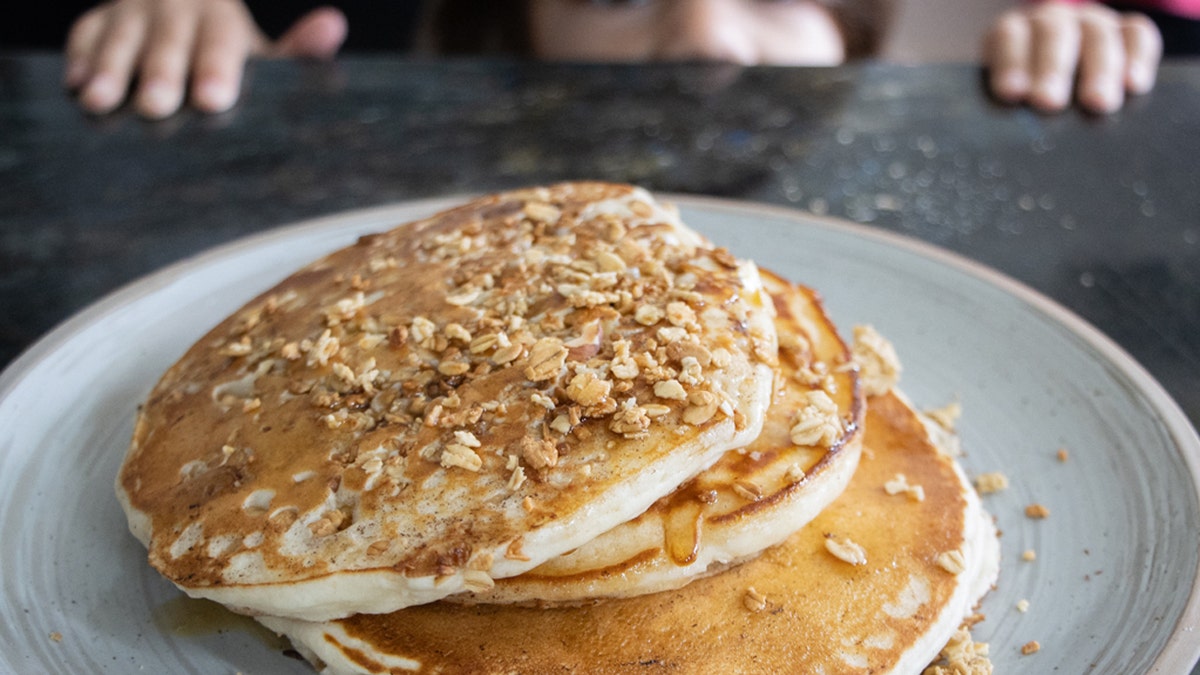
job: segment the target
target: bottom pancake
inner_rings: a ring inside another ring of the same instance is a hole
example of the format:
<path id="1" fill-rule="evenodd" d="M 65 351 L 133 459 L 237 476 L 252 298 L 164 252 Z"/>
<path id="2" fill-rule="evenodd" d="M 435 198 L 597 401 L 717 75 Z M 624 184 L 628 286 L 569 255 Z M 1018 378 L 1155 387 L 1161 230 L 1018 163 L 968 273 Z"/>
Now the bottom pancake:
<path id="1" fill-rule="evenodd" d="M 961 470 L 934 446 L 916 413 L 897 394 L 887 393 L 868 400 L 864 456 L 848 489 L 804 529 L 756 559 L 676 590 L 568 609 L 434 603 L 383 615 L 359 615 L 322 624 L 260 616 L 266 626 L 286 635 L 309 660 L 326 673 L 475 672 L 481 673 L 600 672 L 796 672 L 861 673 L 917 672 L 932 660 L 997 576 L 999 552 L 995 529 Z"/>

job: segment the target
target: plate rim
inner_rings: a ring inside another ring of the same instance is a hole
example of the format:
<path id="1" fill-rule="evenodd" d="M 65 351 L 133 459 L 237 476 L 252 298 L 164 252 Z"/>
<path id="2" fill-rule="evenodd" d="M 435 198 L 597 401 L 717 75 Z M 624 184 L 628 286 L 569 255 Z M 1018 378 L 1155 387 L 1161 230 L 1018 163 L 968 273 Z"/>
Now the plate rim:
<path id="1" fill-rule="evenodd" d="M 759 213 L 779 220 L 791 220 L 888 245 L 976 278 L 1021 301 L 1083 340 L 1131 382 L 1160 418 L 1184 462 L 1195 494 L 1200 496 L 1200 436 L 1178 404 L 1148 370 L 1106 334 L 1068 308 L 1038 290 L 998 270 L 943 247 L 906 235 L 793 207 L 743 199 L 655 191 L 656 197 L 681 207 L 744 214 Z M 294 237 L 299 233 L 336 227 L 352 228 L 354 223 L 378 220 L 398 211 L 431 214 L 482 194 L 459 192 L 339 211 L 279 224 L 202 250 L 121 285 L 66 318 L 25 349 L 0 372 L 0 403 L 9 398 L 36 366 L 96 320 L 161 289 L 190 272 L 238 252 Z M 1200 659 L 1200 640 L 1188 639 L 1186 634 L 1200 626 L 1200 564 L 1192 572 L 1188 601 L 1148 673 L 1188 673 Z"/>

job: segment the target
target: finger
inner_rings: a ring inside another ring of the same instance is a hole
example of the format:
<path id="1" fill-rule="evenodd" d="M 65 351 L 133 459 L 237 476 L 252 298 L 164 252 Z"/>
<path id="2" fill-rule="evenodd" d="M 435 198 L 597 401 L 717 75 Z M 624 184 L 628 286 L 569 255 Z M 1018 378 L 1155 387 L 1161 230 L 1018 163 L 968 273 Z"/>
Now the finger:
<path id="1" fill-rule="evenodd" d="M 198 24 L 198 17 L 193 4 L 188 3 L 165 8 L 154 16 L 143 57 L 136 100 L 137 109 L 148 118 L 162 118 L 174 113 L 181 106 Z"/>
<path id="2" fill-rule="evenodd" d="M 1030 25 L 1025 16 L 1019 12 L 1006 12 L 993 25 L 986 42 L 984 59 L 989 71 L 989 82 L 992 93 L 1004 102 L 1015 103 L 1023 101 L 1029 93 L 1030 85 Z"/>
<path id="3" fill-rule="evenodd" d="M 1050 4 L 1039 6 L 1031 15 L 1032 53 L 1032 84 L 1029 99 L 1030 104 L 1042 110 L 1055 111 L 1065 108 L 1070 102 L 1075 71 L 1078 61 L 1081 41 L 1079 21 L 1074 11 L 1062 5 Z"/>
<path id="4" fill-rule="evenodd" d="M 1129 92 L 1136 94 L 1146 93 L 1153 88 L 1156 79 L 1157 69 L 1162 57 L 1163 46 L 1161 34 L 1154 22 L 1144 15 L 1136 13 L 1130 13 L 1121 17 L 1121 32 L 1126 54 L 1126 64 L 1125 85 Z"/>
<path id="5" fill-rule="evenodd" d="M 191 98 L 196 107 L 207 112 L 222 112 L 232 107 L 239 95 L 245 63 L 251 51 L 257 47 L 257 34 L 248 15 L 239 12 L 237 7 L 223 3 L 212 3 L 200 18 L 193 61 Z"/>
<path id="6" fill-rule="evenodd" d="M 68 89 L 75 90 L 82 86 L 92 71 L 91 61 L 101 34 L 107 22 L 105 15 L 105 7 L 97 7 L 83 14 L 69 29 L 65 50 L 65 63 L 63 82 Z"/>
<path id="7" fill-rule="evenodd" d="M 117 107 L 125 98 L 137 58 L 141 51 L 145 37 L 147 19 L 139 7 L 128 10 L 115 10 L 108 15 L 109 19 L 103 29 L 94 53 L 92 74 L 80 91 L 79 100 L 84 108 L 95 113 L 106 113 Z"/>
<path id="8" fill-rule="evenodd" d="M 291 57 L 330 58 L 335 55 L 345 41 L 348 30 L 346 17 L 341 11 L 330 7 L 324 7 L 313 10 L 298 20 L 278 39 L 270 51 L 272 56 Z"/>
<path id="9" fill-rule="evenodd" d="M 1120 108 L 1124 100 L 1125 51 L 1117 15 L 1106 8 L 1095 8 L 1096 11 L 1082 11 L 1080 18 L 1081 40 L 1077 97 L 1080 105 L 1091 112 L 1110 113 Z"/>

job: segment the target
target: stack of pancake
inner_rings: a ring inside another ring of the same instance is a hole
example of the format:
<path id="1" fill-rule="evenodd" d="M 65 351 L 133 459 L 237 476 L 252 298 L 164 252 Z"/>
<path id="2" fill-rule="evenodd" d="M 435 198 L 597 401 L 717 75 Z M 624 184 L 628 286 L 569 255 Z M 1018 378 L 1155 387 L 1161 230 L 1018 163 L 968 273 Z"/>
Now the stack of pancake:
<path id="1" fill-rule="evenodd" d="M 489 196 L 359 242 L 301 269 L 214 328 L 164 375 L 143 407 L 116 488 L 133 532 L 148 548 L 151 565 L 190 595 L 217 601 L 286 635 L 318 669 L 330 673 L 624 671 L 733 672 L 915 672 L 932 661 L 996 577 L 995 530 L 953 459 L 932 441 L 931 428 L 892 387 L 899 366 L 877 335 L 863 332 L 851 353 L 813 293 L 716 247 L 680 222 L 676 211 L 635 186 L 576 182 Z"/>

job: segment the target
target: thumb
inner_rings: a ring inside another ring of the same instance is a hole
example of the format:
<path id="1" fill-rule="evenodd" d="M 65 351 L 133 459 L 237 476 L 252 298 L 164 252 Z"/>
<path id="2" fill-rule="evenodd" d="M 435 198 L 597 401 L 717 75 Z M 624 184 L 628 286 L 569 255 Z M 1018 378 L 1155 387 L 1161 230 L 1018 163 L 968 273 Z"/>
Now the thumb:
<path id="1" fill-rule="evenodd" d="M 320 7 L 299 18 L 273 45 L 269 51 L 272 56 L 283 57 L 296 57 L 329 58 L 335 55 L 345 40 L 348 30 L 346 17 L 340 10 L 330 7 Z"/>

